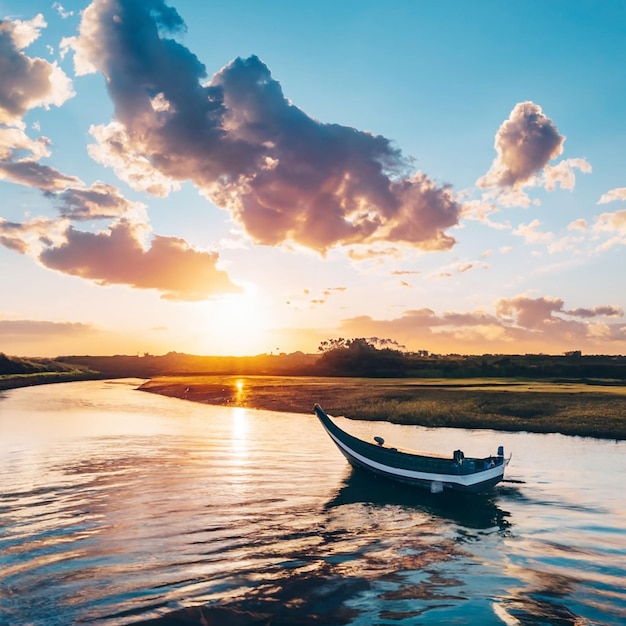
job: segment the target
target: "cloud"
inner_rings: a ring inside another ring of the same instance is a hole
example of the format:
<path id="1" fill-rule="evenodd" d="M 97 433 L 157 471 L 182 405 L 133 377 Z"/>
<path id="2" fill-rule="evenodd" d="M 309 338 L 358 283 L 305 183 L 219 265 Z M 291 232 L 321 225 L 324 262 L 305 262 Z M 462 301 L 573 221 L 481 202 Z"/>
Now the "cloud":
<path id="1" fill-rule="evenodd" d="M 1 319 L 0 324 L 0 344 L 4 353 L 11 354 L 19 354 L 33 356 L 52 356 L 60 354 L 85 354 L 85 346 L 89 345 L 92 354 L 108 354 L 115 353 L 118 348 L 124 345 L 128 346 L 130 342 L 137 343 L 137 336 L 129 337 L 124 337 L 125 343 L 118 340 L 118 333 L 107 331 L 87 323 L 50 321 L 27 319 Z"/>
<path id="2" fill-rule="evenodd" d="M 608 233 L 612 236 L 600 246 L 600 249 L 605 250 L 617 245 L 626 245 L 626 210 L 621 210 L 613 213 L 603 213 L 597 217 L 591 228 L 593 232 L 597 235 L 604 233 Z"/>
<path id="3" fill-rule="evenodd" d="M 52 192 L 61 190 L 71 185 L 79 185 L 83 182 L 77 177 L 65 175 L 50 166 L 44 165 L 32 160 L 16 161 L 6 160 L 0 162 L 0 177 L 12 182 L 39 189 L 43 191 Z"/>
<path id="4" fill-rule="evenodd" d="M 511 321 L 519 326 L 528 329 L 534 329 L 542 327 L 547 323 L 553 322 L 555 319 L 552 314 L 563 311 L 564 302 L 560 299 L 543 297 L 534 299 L 523 296 L 518 296 L 514 298 L 499 300 L 496 306 L 496 311 L 498 315 Z"/>
<path id="5" fill-rule="evenodd" d="M 89 130 L 90 134 L 96 139 L 97 143 L 88 145 L 88 153 L 92 159 L 104 166 L 112 168 L 117 176 L 135 190 L 146 192 L 154 196 L 165 197 L 173 190 L 177 190 L 181 187 L 179 182 L 158 171 L 141 149 L 137 149 L 133 140 L 120 123 L 112 122 L 107 125 L 92 125 Z"/>
<path id="6" fill-rule="evenodd" d="M 541 107 L 529 101 L 516 104 L 508 119 L 502 124 L 497 132 L 494 145 L 497 155 L 488 173 L 476 182 L 481 188 L 496 187 L 519 187 L 528 182 L 554 158 L 561 154 L 565 137 L 559 134 L 558 130 L 552 121 L 543 114 Z"/>
<path id="7" fill-rule="evenodd" d="M 0 85 L 0 124 L 17 124 L 26 112 L 34 107 L 55 105 L 59 106 L 74 94 L 70 80 L 56 63 L 52 63 L 40 58 L 32 58 L 21 52 L 39 36 L 39 31 L 47 25 L 40 13 L 33 20 L 27 21 L 0 21 Z"/>
<path id="8" fill-rule="evenodd" d="M 62 244 L 46 248 L 38 258 L 45 267 L 94 281 L 102 285 L 122 284 L 141 289 L 156 289 L 164 293 L 163 298 L 171 300 L 201 300 L 216 295 L 241 292 L 240 288 L 233 284 L 225 272 L 217 268 L 218 254 L 194 249 L 181 239 L 172 237 L 155 236 L 147 250 L 140 241 L 138 229 L 143 228 L 123 218 L 105 232 L 95 233 L 78 231 L 71 227 L 65 232 L 65 240 Z"/>
<path id="9" fill-rule="evenodd" d="M 539 220 L 535 219 L 527 225 L 521 224 L 511 232 L 515 235 L 521 236 L 528 244 L 543 243 L 550 244 L 554 238 L 553 234 L 548 232 L 543 232 L 539 230 L 541 223 Z"/>
<path id="10" fill-rule="evenodd" d="M 67 222 L 64 220 L 51 220 L 43 218 L 38 218 L 22 223 L 11 222 L 0 217 L 0 244 L 9 249 L 22 254 L 35 253 L 46 245 L 53 245 L 53 241 L 60 241 L 63 233 L 67 227 Z"/>
<path id="11" fill-rule="evenodd" d="M 626 210 L 622 210 L 612 213 L 604 213 L 599 216 L 593 226 L 594 230 L 620 233 L 626 236 Z"/>
<path id="12" fill-rule="evenodd" d="M 104 285 L 120 284 L 140 289 L 154 289 L 162 292 L 163 299 L 195 301 L 242 291 L 230 279 L 226 272 L 218 268 L 219 256 L 216 252 L 197 250 L 181 239 L 150 234 L 151 230 L 145 219 L 144 205 L 131 202 L 122 197 L 116 189 L 102 183 L 97 183 L 90 189 L 69 189 L 58 196 L 64 216 L 56 219 L 37 218 L 20 224 L 0 218 L 0 245 L 18 253 L 33 255 L 45 267 Z M 108 229 L 97 233 L 79 231 L 69 225 L 70 221 L 115 216 L 119 218 Z M 329 291 L 341 291 L 340 287 Z"/>
<path id="13" fill-rule="evenodd" d="M 543 176 L 544 187 L 549 191 L 554 190 L 558 184 L 562 189 L 573 190 L 575 185 L 575 175 L 574 170 L 577 169 L 584 173 L 591 173 L 592 169 L 591 165 L 586 160 L 579 158 L 574 159 L 566 159 L 553 166 L 546 164 Z"/>
<path id="14" fill-rule="evenodd" d="M 588 227 L 586 220 L 584 218 L 580 218 L 570 223 L 567 227 L 568 230 L 571 230 L 586 231 Z"/>
<path id="15" fill-rule="evenodd" d="M 564 312 L 568 315 L 585 318 L 589 318 L 601 316 L 614 317 L 622 317 L 625 311 L 619 307 L 611 305 L 605 306 L 597 306 L 590 309 L 586 308 L 579 308 Z"/>
<path id="16" fill-rule="evenodd" d="M 79 37 L 65 43 L 74 49 L 77 74 L 98 70 L 103 74 L 115 108 L 115 118 L 109 125 L 94 127 L 92 133 L 99 143 L 90 152 L 100 162 L 114 168 L 118 176 L 135 187 L 162 196 L 182 181 L 191 180 L 202 193 L 222 209 L 227 209 L 255 242 L 275 246 L 291 242 L 323 253 L 332 247 L 388 241 L 428 250 L 448 250 L 456 241 L 444 231 L 458 223 L 461 208 L 448 186 L 439 186 L 423 173 L 408 174 L 411 163 L 387 138 L 340 125 L 320 123 L 306 115 L 283 95 L 282 88 L 259 57 L 237 58 L 208 81 L 206 67 L 186 48 L 170 37 L 185 28 L 179 14 L 160 0 L 145 2 L 95 0 L 83 13 Z"/>
<path id="17" fill-rule="evenodd" d="M 58 2 L 53 2 L 52 7 L 56 9 L 59 15 L 64 19 L 66 19 L 74 15 L 74 12 L 65 10 L 63 6 Z"/>
<path id="18" fill-rule="evenodd" d="M 391 272 L 391 275 L 395 276 L 416 275 L 421 273 L 421 271 L 417 270 L 395 270 Z"/>
<path id="19" fill-rule="evenodd" d="M 286 302 L 289 305 L 297 308 L 308 307 L 312 307 L 326 304 L 330 296 L 339 295 L 347 291 L 347 287 L 332 287 L 326 288 L 316 297 L 312 297 L 311 289 L 305 289 L 300 293 L 292 294 Z"/>
<path id="20" fill-rule="evenodd" d="M 619 200 L 626 200 L 626 187 L 613 189 L 602 195 L 597 204 L 603 204 Z"/>
<path id="21" fill-rule="evenodd" d="M 348 256 L 351 260 L 356 262 L 373 261 L 377 263 L 381 263 L 386 259 L 393 257 L 400 260 L 403 256 L 403 252 L 399 247 L 393 246 L 376 244 L 372 246 L 356 246 L 348 250 Z"/>
<path id="22" fill-rule="evenodd" d="M 433 351 L 433 346 L 437 346 L 436 351 L 442 353 L 512 353 L 516 352 L 559 353 L 574 349 L 580 349 L 596 353 L 622 353 L 626 348 L 626 323 L 608 323 L 594 319 L 600 317 L 623 317 L 623 312 L 620 307 L 609 305 L 566 310 L 562 299 L 547 297 L 531 298 L 523 295 L 497 301 L 493 313 L 482 311 L 436 313 L 428 308 L 406 311 L 401 317 L 389 320 L 376 320 L 366 315 L 345 319 L 337 330 L 340 336 L 378 336 L 391 337 L 408 346 L 410 350 L 423 349 Z"/>
<path id="23" fill-rule="evenodd" d="M 144 215 L 145 205 L 130 201 L 123 196 L 116 187 L 100 182 L 96 182 L 89 188 L 68 188 L 54 196 L 61 215 L 76 221 L 110 218 L 116 218 L 133 213 Z"/>
<path id="24" fill-rule="evenodd" d="M 559 313 L 569 316 L 584 318 L 590 318 L 603 316 L 612 317 L 621 317 L 624 313 L 620 307 L 612 305 L 597 306 L 592 308 L 579 308 L 571 310 L 564 309 L 564 303 L 561 299 L 544 297 L 538 298 L 529 298 L 522 295 L 511 299 L 502 299 L 497 303 L 496 310 L 499 316 L 510 318 L 521 327 L 533 329 L 562 320 L 553 314 Z"/>
<path id="25" fill-rule="evenodd" d="M 28 320 L 0 320 L 0 338 L 3 341 L 20 336 L 39 337 L 49 339 L 52 337 L 70 337 L 94 333 L 93 325 L 80 323 L 59 322 Z"/>
<path id="26" fill-rule="evenodd" d="M 437 278 L 450 278 L 456 274 L 462 274 L 475 269 L 482 269 L 484 270 L 489 269 L 489 265 L 484 262 L 461 260 L 455 260 L 440 270 L 430 274 L 426 277 L 430 279 Z"/>
<path id="27" fill-rule="evenodd" d="M 82 181 L 78 177 L 68 176 L 49 166 L 38 163 L 41 158 L 49 156 L 50 152 L 50 141 L 45 136 L 34 140 L 28 137 L 22 128 L 14 127 L 2 127 L 0 131 L 0 179 L 8 180 L 15 183 L 37 188 L 43 191 L 50 192 L 58 191 L 72 185 L 83 185 Z"/>

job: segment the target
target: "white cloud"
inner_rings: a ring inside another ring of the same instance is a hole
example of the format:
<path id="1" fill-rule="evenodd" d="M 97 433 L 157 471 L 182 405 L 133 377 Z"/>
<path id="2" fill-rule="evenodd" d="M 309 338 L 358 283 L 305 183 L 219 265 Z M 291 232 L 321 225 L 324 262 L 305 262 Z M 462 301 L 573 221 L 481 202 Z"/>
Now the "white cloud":
<path id="1" fill-rule="evenodd" d="M 622 200 L 626 200 L 626 187 L 612 189 L 604 194 L 603 194 L 597 204 L 603 204 L 608 203 L 614 201 Z"/>

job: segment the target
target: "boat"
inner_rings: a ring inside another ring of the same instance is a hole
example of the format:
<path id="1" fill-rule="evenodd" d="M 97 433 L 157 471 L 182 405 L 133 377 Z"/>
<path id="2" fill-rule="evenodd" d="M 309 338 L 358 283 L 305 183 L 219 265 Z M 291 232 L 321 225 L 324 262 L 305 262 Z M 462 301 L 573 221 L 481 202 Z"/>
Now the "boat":
<path id="1" fill-rule="evenodd" d="M 448 457 L 437 455 L 427 455 L 386 445 L 383 438 L 376 436 L 373 443 L 358 438 L 341 429 L 322 408 L 319 404 L 314 404 L 314 411 L 329 436 L 349 462 L 354 468 L 366 470 L 376 475 L 399 482 L 430 490 L 433 494 L 451 490 L 465 492 L 482 492 L 490 489 L 503 480 L 505 469 L 511 458 L 505 459 L 503 446 L 499 447 L 496 454 L 485 457 L 466 457 L 461 450 L 456 450 Z"/>

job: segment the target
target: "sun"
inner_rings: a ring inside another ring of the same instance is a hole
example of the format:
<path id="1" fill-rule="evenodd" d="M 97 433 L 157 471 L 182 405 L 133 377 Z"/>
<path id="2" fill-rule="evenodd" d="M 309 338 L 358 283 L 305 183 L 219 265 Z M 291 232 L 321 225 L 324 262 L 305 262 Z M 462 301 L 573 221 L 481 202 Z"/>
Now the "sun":
<path id="1" fill-rule="evenodd" d="M 211 353 L 235 356 L 254 355 L 270 351 L 268 336 L 269 329 L 268 324 L 269 317 L 267 304 L 259 296 L 255 289 L 247 288 L 242 294 L 226 295 L 207 304 L 207 316 L 208 330 L 206 343 Z"/>

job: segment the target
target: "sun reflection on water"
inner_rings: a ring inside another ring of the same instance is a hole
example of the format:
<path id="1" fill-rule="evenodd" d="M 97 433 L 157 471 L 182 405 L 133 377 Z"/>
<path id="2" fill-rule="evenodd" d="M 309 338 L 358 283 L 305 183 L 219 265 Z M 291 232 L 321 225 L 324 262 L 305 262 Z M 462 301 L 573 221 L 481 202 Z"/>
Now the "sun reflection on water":
<path id="1" fill-rule="evenodd" d="M 232 435 L 233 447 L 240 447 L 246 444 L 248 427 L 248 409 L 241 407 L 233 407 L 232 428 L 231 433 Z"/>
<path id="2" fill-rule="evenodd" d="M 235 388 L 234 403 L 236 406 L 240 407 L 244 405 L 247 399 L 248 394 L 248 390 L 243 379 L 237 379 L 234 385 Z"/>

